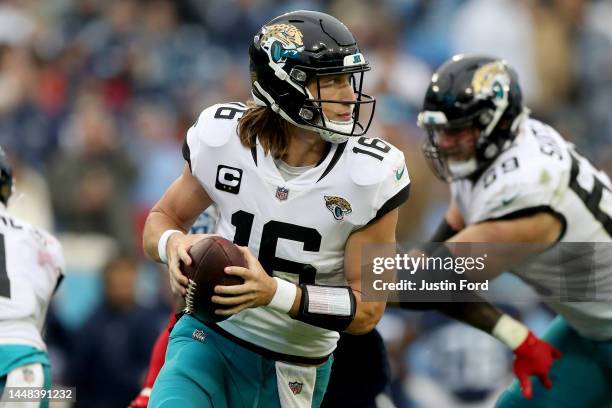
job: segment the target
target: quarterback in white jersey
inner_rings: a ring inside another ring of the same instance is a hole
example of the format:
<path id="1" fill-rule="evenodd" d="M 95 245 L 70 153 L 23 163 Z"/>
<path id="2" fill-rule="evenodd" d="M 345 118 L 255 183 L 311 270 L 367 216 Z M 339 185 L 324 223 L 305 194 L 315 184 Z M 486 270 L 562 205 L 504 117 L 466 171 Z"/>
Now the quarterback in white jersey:
<path id="1" fill-rule="evenodd" d="M 249 51 L 254 101 L 244 104 L 235 102 L 215 105 L 204 110 L 187 134 L 182 153 L 187 163 L 184 171 L 153 209 L 145 224 L 144 243 L 147 253 L 154 259 L 168 262 L 173 290 L 184 294 L 188 281 L 179 271 L 179 259 L 189 264 L 188 248 L 203 235 L 184 235 L 194 218 L 213 202 L 221 215 L 215 232 L 241 246 L 248 268 L 228 267 L 225 272 L 245 278 L 244 285 L 216 287 L 212 301 L 220 305 L 217 314 L 231 317 L 219 324 L 204 324 L 188 314 L 179 319 L 170 337 L 166 362 L 153 388 L 150 406 L 252 406 L 254 398 L 260 407 L 295 407 L 320 406 L 329 377 L 331 358 L 341 330 L 355 334 L 371 332 L 384 311 L 385 302 L 363 302 L 361 298 L 361 247 L 367 243 L 394 243 L 398 208 L 408 197 L 409 179 L 402 152 L 382 140 L 364 137 L 374 112 L 372 108 L 364 121 L 362 114 L 375 100 L 361 92 L 362 76 L 370 68 L 347 27 L 332 16 L 314 11 L 297 11 L 274 18 L 255 35 Z"/>
<path id="2" fill-rule="evenodd" d="M 188 132 L 186 142 L 186 160 L 190 161 L 192 171 L 221 211 L 217 233 L 256 253 L 263 268 L 273 275 L 295 284 L 312 284 L 330 286 L 347 286 L 344 270 L 344 252 L 346 242 L 350 234 L 378 218 L 390 207 L 400 204 L 398 193 L 408 186 L 403 154 L 394 147 L 378 139 L 352 138 L 346 142 L 332 145 L 318 164 L 310 166 L 302 173 L 291 179 L 286 178 L 270 154 L 266 154 L 259 143 L 252 149 L 244 148 L 235 133 L 238 119 L 246 111 L 246 106 L 230 104 L 214 105 L 202 113 L 196 125 Z M 265 306 L 246 310 L 219 324 L 222 329 L 242 339 L 270 350 L 294 356 L 319 357 L 329 355 L 335 347 L 339 333 L 295 320 L 286 314 Z M 374 154 L 385 159 L 381 160 L 368 153 Z M 233 119 L 223 117 L 229 114 Z"/>
<path id="3" fill-rule="evenodd" d="M 498 406 L 565 406 L 578 407 L 603 406 L 612 402 L 612 251 L 612 184 L 605 174 L 594 167 L 551 127 L 528 117 L 528 111 L 523 107 L 517 75 L 504 61 L 486 57 L 468 57 L 459 55 L 442 65 L 434 75 L 425 97 L 423 112 L 419 116 L 419 125 L 429 132 L 424 151 L 437 175 L 451 185 L 451 202 L 436 240 L 451 242 L 480 242 L 522 244 L 530 250 L 514 252 L 511 260 L 489 272 L 495 275 L 506 267 L 535 288 L 559 315 L 542 338 L 561 351 L 562 357 L 552 365 L 547 378 L 545 369 L 532 390 L 528 379 L 523 377 L 520 384 L 529 400 L 522 397 L 516 382 L 499 398 Z M 515 351 L 521 347 L 533 349 L 548 365 L 557 353 L 542 342 L 530 342 L 530 331 L 518 322 L 493 314 L 488 317 L 493 334 L 507 342 Z M 567 298 L 564 285 L 586 288 L 590 279 L 597 285 L 593 297 Z M 485 318 L 487 305 L 472 306 L 471 314 Z M 534 359 L 529 370 L 545 366 Z M 580 252 L 573 251 L 574 245 L 564 243 L 581 243 Z"/>
<path id="4" fill-rule="evenodd" d="M 6 211 L 6 206 L 12 190 L 12 172 L 5 153 L 0 148 L 0 396 L 4 387 L 50 387 L 50 378 L 49 361 L 41 334 L 49 303 L 54 292 L 61 280 L 64 263 L 61 247 L 58 241 L 48 233 L 10 215 Z M 47 403 L 32 402 L 28 407 L 47 406 Z"/>

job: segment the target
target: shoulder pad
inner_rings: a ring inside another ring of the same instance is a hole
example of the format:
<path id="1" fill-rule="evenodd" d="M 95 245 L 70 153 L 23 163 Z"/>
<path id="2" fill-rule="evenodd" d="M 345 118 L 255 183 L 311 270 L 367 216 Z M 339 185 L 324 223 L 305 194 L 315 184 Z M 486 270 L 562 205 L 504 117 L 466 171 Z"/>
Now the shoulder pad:
<path id="1" fill-rule="evenodd" d="M 518 211 L 538 207 L 550 207 L 553 203 L 558 192 L 567 185 L 567 180 L 569 169 L 566 161 L 561 158 L 554 158 L 544 156 L 540 153 L 537 141 L 529 135 L 523 135 L 524 140 L 519 140 L 517 145 L 509 149 L 499 156 L 486 171 L 482 174 L 474 188 L 474 195 L 472 201 L 474 213 L 472 218 L 475 222 L 487 219 L 493 219 L 502 217 Z"/>
<path id="2" fill-rule="evenodd" d="M 44 229 L 37 227 L 26 221 L 23 221 L 14 217 L 19 223 L 20 228 L 17 240 L 20 250 L 26 253 L 35 254 L 35 257 L 30 257 L 38 266 L 51 267 L 47 270 L 56 277 L 65 270 L 65 259 L 63 253 L 62 245 L 56 237 Z"/>
<path id="3" fill-rule="evenodd" d="M 236 128 L 238 120 L 244 113 L 247 109 L 246 105 L 236 102 L 225 103 L 213 105 L 202 111 L 192 129 L 196 134 L 199 140 L 210 147 L 219 147 L 224 145 L 229 141 L 231 137 L 237 134 Z"/>
<path id="4" fill-rule="evenodd" d="M 410 189 L 410 180 L 403 153 L 398 149 L 389 143 L 375 138 L 367 138 L 361 137 L 356 140 L 352 139 L 347 146 L 348 150 L 348 157 L 347 162 L 351 180 L 358 186 L 358 190 L 362 192 L 362 199 L 370 204 L 370 211 L 367 223 L 372 223 L 405 202 L 408 198 Z"/>
<path id="5" fill-rule="evenodd" d="M 377 138 L 369 138 L 362 137 L 358 138 L 350 138 L 347 147 L 349 171 L 352 181 L 359 186 L 367 186 L 379 184 L 390 177 L 396 177 L 396 170 L 401 177 L 408 177 L 407 170 L 405 170 L 405 160 L 402 152 L 394 146 L 389 143 Z"/>

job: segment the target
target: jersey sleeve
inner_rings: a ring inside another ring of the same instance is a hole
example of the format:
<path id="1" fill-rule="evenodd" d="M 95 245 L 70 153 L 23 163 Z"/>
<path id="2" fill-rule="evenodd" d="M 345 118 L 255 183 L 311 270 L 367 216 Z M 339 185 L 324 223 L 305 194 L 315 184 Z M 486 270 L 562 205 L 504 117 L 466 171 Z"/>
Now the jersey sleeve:
<path id="1" fill-rule="evenodd" d="M 378 169 L 371 169 L 368 171 L 381 172 L 380 179 L 373 200 L 373 209 L 371 218 L 367 224 L 371 224 L 386 214 L 402 205 L 409 198 L 410 186 L 410 179 L 404 155 L 400 150 L 389 144 L 391 148 L 387 156 Z"/>
<path id="2" fill-rule="evenodd" d="M 523 156 L 519 158 L 512 156 L 504 160 L 497 166 L 484 173 L 481 177 L 481 183 L 472 202 L 474 212 L 470 218 L 475 223 L 491 220 L 510 219 L 526 216 L 539 212 L 549 212 L 559 216 L 554 209 L 555 201 L 560 194 L 564 172 L 556 166 L 549 166 L 550 162 L 531 160 L 529 156 Z"/>
<path id="3" fill-rule="evenodd" d="M 202 156 L 206 153 L 202 150 L 206 147 L 202 140 L 206 135 L 205 129 L 210 119 L 210 112 L 215 106 L 208 108 L 201 112 L 198 118 L 192 127 L 187 130 L 182 149 L 182 153 L 183 157 L 188 164 L 192 173 L 195 174 L 196 170 L 199 166 Z"/>
<path id="4" fill-rule="evenodd" d="M 35 243 L 35 250 L 37 253 L 37 261 L 38 267 L 46 270 L 50 278 L 50 282 L 56 290 L 63 278 L 66 267 L 66 262 L 64 257 L 62 245 L 54 236 L 44 231 L 39 231 L 42 238 Z"/>
<path id="5" fill-rule="evenodd" d="M 45 231 L 29 225 L 25 225 L 23 230 L 14 241 L 14 245 L 11 250 L 10 258 L 11 262 L 9 266 L 11 272 L 22 282 L 27 282 L 27 287 L 36 294 L 36 296 L 46 302 L 48 301 L 61 283 L 66 265 L 61 244 L 55 237 Z"/>
<path id="6" fill-rule="evenodd" d="M 66 267 L 66 261 L 63 254 L 63 249 L 61 243 L 54 237 L 49 235 L 50 238 L 48 242 L 48 250 L 51 255 L 52 263 L 54 266 L 55 272 L 54 277 L 56 280 L 56 287 L 58 286 L 63 278 Z"/>
<path id="7" fill-rule="evenodd" d="M 376 138 L 368 138 L 362 137 L 349 139 L 347 149 L 348 153 L 347 160 L 347 169 L 356 193 L 355 199 L 359 201 L 359 207 L 363 208 L 355 219 L 355 224 L 358 228 L 373 223 L 408 200 L 410 189 L 410 178 L 403 153 L 390 143 Z"/>
<path id="8" fill-rule="evenodd" d="M 187 132 L 182 149 L 182 154 L 189 166 L 192 174 L 197 178 L 208 192 L 215 180 L 216 172 L 216 164 L 220 158 L 227 154 L 232 136 L 237 138 L 237 126 L 238 120 L 246 110 L 246 106 L 240 103 L 231 102 L 231 103 L 213 105 L 203 110 L 194 124 Z"/>

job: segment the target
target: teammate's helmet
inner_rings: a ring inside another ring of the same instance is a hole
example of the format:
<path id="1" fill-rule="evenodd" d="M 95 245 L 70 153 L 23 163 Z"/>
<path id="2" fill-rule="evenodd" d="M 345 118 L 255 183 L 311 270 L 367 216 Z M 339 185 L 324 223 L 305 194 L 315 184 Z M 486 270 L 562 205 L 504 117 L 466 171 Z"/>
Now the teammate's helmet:
<path id="1" fill-rule="evenodd" d="M 349 136 L 360 136 L 366 133 L 373 117 L 375 101 L 371 96 L 362 93 L 363 74 L 371 68 L 361 53 L 354 36 L 342 22 L 327 14 L 319 12 L 302 10 L 281 15 L 266 23 L 255 35 L 249 49 L 252 89 L 253 97 L 258 104 L 267 106 L 291 123 L 302 128 L 318 132 L 324 140 L 336 143 L 346 141 Z M 357 101 L 329 100 L 321 100 L 319 90 L 319 79 L 324 75 L 350 74 Z M 339 122 L 328 119 L 323 113 L 321 106 L 322 102 L 349 104 L 354 105 L 352 122 Z M 363 104 L 372 104 L 368 119 L 360 120 L 360 109 Z M 318 95 L 312 95 L 306 86 L 316 80 Z"/>
<path id="2" fill-rule="evenodd" d="M 0 201 L 6 206 L 12 193 L 13 187 L 13 179 L 12 170 L 7 156 L 3 149 L 0 146 Z"/>
<path id="3" fill-rule="evenodd" d="M 467 177 L 485 168 L 506 148 L 510 145 L 516 134 L 523 118 L 528 115 L 528 110 L 523 107 L 521 90 L 516 72 L 502 60 L 489 57 L 456 55 L 440 67 L 433 75 L 425 96 L 423 110 L 418 117 L 418 125 L 427 131 L 429 137 L 423 148 L 425 155 L 437 176 L 446 181 L 450 181 Z M 438 135 L 441 130 L 461 128 L 472 127 L 480 131 L 475 144 L 475 154 L 473 158 L 457 166 L 450 166 L 446 152 L 439 145 Z"/>

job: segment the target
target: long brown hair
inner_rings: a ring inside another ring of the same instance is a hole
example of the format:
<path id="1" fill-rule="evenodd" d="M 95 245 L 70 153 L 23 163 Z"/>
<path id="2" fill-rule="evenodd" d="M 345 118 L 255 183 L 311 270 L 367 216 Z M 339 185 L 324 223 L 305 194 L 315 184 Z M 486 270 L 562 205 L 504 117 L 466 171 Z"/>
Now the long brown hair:
<path id="1" fill-rule="evenodd" d="M 266 154 L 271 153 L 274 158 L 281 158 L 285 156 L 287 152 L 289 144 L 289 122 L 274 112 L 269 107 L 257 105 L 252 99 L 247 102 L 248 109 L 240 119 L 238 125 L 238 133 L 241 142 L 245 147 L 252 148 L 255 146 L 258 138 Z"/>

